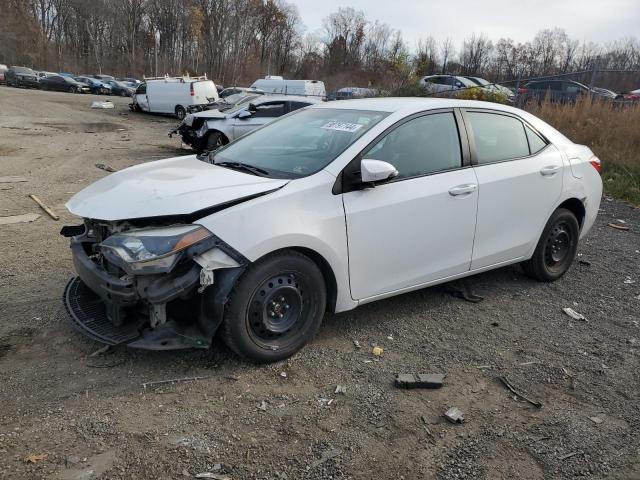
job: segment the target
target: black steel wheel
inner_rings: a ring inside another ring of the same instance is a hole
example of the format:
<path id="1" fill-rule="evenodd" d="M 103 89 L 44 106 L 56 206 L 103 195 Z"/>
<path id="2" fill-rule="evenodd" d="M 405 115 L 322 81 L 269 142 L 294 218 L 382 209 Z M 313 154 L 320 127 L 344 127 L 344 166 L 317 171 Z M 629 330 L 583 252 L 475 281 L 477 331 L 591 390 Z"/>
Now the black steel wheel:
<path id="1" fill-rule="evenodd" d="M 185 108 L 179 105 L 175 107 L 175 112 L 176 116 L 179 120 L 183 120 L 184 119 L 186 115 L 186 111 Z"/>
<path id="2" fill-rule="evenodd" d="M 547 223 L 531 259 L 523 263 L 523 268 L 528 275 L 537 280 L 548 282 L 557 280 L 569 269 L 576 255 L 580 230 L 578 221 L 571 211 L 564 209 L 557 209 Z"/>
<path id="3" fill-rule="evenodd" d="M 222 332 L 225 343 L 235 352 L 244 357 L 257 362 L 268 362 L 277 361 L 289 357 L 305 345 L 318 331 L 325 311 L 326 301 L 326 290 L 323 275 L 315 263 L 309 258 L 297 252 L 289 251 L 270 255 L 249 266 L 232 291 L 226 308 Z"/>

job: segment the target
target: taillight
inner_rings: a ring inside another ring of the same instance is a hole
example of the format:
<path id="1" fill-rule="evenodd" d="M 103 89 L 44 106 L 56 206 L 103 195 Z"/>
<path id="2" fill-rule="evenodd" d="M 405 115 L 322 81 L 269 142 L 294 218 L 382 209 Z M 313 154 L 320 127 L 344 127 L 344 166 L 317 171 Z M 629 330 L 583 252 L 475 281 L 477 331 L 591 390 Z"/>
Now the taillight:
<path id="1" fill-rule="evenodd" d="M 192 83 L 194 82 L 190 83 L 190 95 L 193 96 L 194 96 L 194 83 Z"/>
<path id="2" fill-rule="evenodd" d="M 521 87 L 519 88 L 518 89 L 518 94 L 523 94 L 527 92 L 528 91 L 527 88 Z"/>
<path id="3" fill-rule="evenodd" d="M 593 156 L 589 161 L 590 164 L 595 168 L 598 173 L 600 173 L 601 169 L 601 163 L 600 159 L 596 156 Z"/>

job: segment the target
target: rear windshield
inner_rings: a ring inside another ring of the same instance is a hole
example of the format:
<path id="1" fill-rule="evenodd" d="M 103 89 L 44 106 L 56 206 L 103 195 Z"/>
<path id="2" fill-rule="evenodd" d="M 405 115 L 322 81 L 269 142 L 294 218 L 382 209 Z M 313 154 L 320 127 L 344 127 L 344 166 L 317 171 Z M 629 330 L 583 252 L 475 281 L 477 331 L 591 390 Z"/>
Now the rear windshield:
<path id="1" fill-rule="evenodd" d="M 341 109 L 313 108 L 299 110 L 247 135 L 223 148 L 214 156 L 214 163 L 227 162 L 236 162 L 260 168 L 268 172 L 268 176 L 276 178 L 294 178 L 307 176 L 317 172 L 327 166 L 360 137 L 389 114 L 388 112 Z"/>

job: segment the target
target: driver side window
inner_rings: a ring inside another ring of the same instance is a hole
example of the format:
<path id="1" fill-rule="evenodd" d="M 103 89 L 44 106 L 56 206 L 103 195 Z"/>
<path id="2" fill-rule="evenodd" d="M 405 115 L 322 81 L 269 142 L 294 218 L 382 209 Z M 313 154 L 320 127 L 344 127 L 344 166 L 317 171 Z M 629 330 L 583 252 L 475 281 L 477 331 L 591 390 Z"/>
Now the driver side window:
<path id="1" fill-rule="evenodd" d="M 395 166 L 399 173 L 396 179 L 416 177 L 459 168 L 462 164 L 462 157 L 457 124 L 452 112 L 425 115 L 411 120 L 401 125 L 380 139 L 362 158 L 381 160 L 389 163 Z"/>

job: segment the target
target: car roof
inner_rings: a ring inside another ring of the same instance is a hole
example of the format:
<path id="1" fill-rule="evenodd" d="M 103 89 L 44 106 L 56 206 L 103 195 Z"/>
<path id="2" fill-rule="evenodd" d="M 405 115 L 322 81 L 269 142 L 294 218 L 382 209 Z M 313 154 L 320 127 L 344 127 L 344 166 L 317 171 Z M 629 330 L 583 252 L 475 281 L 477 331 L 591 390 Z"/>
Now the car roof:
<path id="1" fill-rule="evenodd" d="M 434 97 L 385 97 L 383 98 L 372 98 L 345 100 L 338 102 L 321 103 L 312 107 L 313 108 L 351 109 L 388 112 L 391 113 L 400 112 L 408 114 L 432 109 L 449 108 L 483 108 L 508 112 L 517 112 L 520 114 L 522 110 L 497 103 Z"/>

